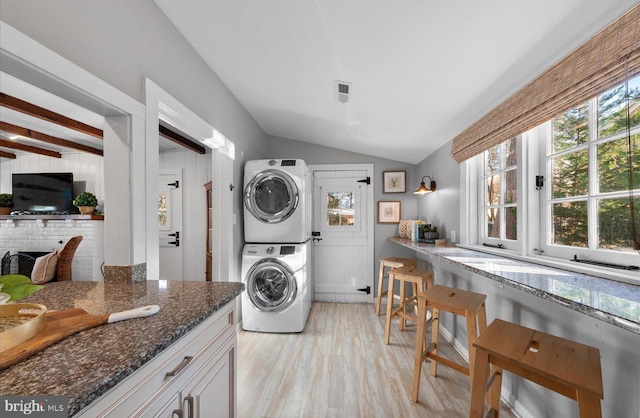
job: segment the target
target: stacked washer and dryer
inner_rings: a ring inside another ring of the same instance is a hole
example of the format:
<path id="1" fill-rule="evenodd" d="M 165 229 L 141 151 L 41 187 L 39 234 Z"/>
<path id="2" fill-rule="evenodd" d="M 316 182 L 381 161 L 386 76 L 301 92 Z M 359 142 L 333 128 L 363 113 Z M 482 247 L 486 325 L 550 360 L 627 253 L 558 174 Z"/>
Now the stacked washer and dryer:
<path id="1" fill-rule="evenodd" d="M 306 324 L 313 296 L 311 249 L 312 208 L 311 203 L 311 174 L 305 162 L 300 159 L 270 159 L 248 161 L 244 170 L 244 223 L 245 245 L 242 257 L 242 277 L 246 288 L 242 295 L 243 330 L 251 331 L 282 333 L 302 332 Z"/>

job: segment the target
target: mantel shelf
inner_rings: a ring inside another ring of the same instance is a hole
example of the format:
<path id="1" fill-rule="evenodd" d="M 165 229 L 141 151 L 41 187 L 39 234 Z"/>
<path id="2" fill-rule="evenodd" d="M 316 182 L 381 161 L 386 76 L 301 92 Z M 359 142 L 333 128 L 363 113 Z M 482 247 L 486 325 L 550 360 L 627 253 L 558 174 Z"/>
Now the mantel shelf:
<path id="1" fill-rule="evenodd" d="M 75 220 L 89 220 L 104 221 L 104 215 L 91 215 L 73 214 L 68 215 L 0 215 L 0 220 L 68 220 L 66 219 Z"/>

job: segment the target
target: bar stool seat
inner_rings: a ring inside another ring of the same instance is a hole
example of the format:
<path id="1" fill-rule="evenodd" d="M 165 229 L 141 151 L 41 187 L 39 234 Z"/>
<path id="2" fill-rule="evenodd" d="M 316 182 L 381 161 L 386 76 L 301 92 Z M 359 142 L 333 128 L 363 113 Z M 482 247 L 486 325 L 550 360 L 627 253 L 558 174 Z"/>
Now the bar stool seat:
<path id="1" fill-rule="evenodd" d="M 489 387 L 488 400 L 491 413 L 498 418 L 502 375 L 504 369 L 577 401 L 580 417 L 584 418 L 601 417 L 600 401 L 603 397 L 603 390 L 599 349 L 501 320 L 497 319 L 474 341 L 475 353 L 474 378 L 472 382 L 472 390 L 470 418 L 483 417 L 485 388 Z M 487 375 L 491 364 L 491 378 Z"/>
<path id="2" fill-rule="evenodd" d="M 406 266 L 415 266 L 415 260 L 413 259 L 391 256 L 380 260 L 380 265 L 378 283 L 378 290 L 376 300 L 376 315 L 380 316 L 382 297 L 387 296 L 388 292 L 384 288 L 383 282 L 385 277 L 388 277 L 385 274 L 385 268 L 393 269 L 394 268 L 400 268 Z M 399 295 L 393 295 L 395 299 L 399 299 Z M 390 302 L 393 304 L 393 301 Z"/>
<path id="3" fill-rule="evenodd" d="M 400 306 L 393 311 L 392 303 L 387 303 L 387 309 L 385 333 L 385 344 L 389 345 L 390 336 L 391 320 L 396 316 L 400 318 L 400 330 L 404 329 L 407 320 L 417 321 L 418 317 L 417 312 L 415 316 L 407 314 L 406 307 L 411 304 L 417 305 L 417 295 L 428 288 L 433 286 L 433 272 L 424 270 L 414 266 L 406 266 L 392 269 L 389 274 L 389 278 L 388 295 L 394 295 L 395 280 L 400 281 L 399 292 Z M 413 295 L 408 298 L 405 295 L 405 283 L 408 282 L 412 284 Z"/>
<path id="4" fill-rule="evenodd" d="M 473 382 L 473 369 L 474 355 L 472 343 L 487 327 L 485 302 L 486 295 L 444 286 L 435 285 L 418 295 L 418 326 L 414 357 L 414 372 L 411 397 L 411 401 L 418 402 L 418 396 L 422 365 L 427 358 L 431 360 L 431 375 L 437 376 L 437 362 L 469 376 Z M 442 310 L 466 317 L 467 336 L 469 353 L 469 368 L 457 363 L 438 354 L 438 346 L 440 314 Z M 431 342 L 424 350 L 427 322 L 426 324 L 427 310 L 431 308 L 432 335 Z"/>

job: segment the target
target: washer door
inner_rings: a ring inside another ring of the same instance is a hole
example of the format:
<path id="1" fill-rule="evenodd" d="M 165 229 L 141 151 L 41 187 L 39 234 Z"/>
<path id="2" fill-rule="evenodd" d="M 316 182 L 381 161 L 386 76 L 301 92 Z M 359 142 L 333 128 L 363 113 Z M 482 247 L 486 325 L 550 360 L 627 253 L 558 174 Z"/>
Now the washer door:
<path id="1" fill-rule="evenodd" d="M 245 189 L 245 206 L 254 217 L 266 223 L 278 223 L 283 221 L 290 217 L 295 211 L 297 207 L 299 199 L 299 194 L 297 186 L 291 177 L 284 172 L 277 170 L 265 170 L 256 175 L 249 183 Z"/>
<path id="2" fill-rule="evenodd" d="M 267 258 L 260 261 L 254 264 L 247 274 L 246 281 L 246 289 L 247 295 L 253 306 L 257 309 L 264 312 L 279 312 L 284 310 L 290 306 L 294 301 L 297 293 L 297 285 L 294 273 L 287 265 L 276 259 Z"/>

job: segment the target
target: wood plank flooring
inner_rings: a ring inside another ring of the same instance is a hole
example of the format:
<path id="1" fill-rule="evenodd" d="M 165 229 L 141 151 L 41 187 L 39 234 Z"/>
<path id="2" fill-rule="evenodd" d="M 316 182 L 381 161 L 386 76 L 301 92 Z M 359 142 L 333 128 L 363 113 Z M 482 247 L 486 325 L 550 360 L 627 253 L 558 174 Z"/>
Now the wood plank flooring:
<path id="1" fill-rule="evenodd" d="M 240 331 L 238 338 L 238 418 L 337 417 L 468 417 L 470 401 L 470 382 L 468 377 L 443 366 L 438 368 L 438 377 L 431 376 L 426 362 L 421 376 L 419 403 L 414 403 L 409 399 L 413 369 L 413 356 L 415 340 L 415 325 L 411 324 L 403 331 L 399 331 L 397 319 L 392 322 L 391 342 L 389 346 L 384 344 L 384 315 L 377 317 L 371 304 L 314 303 L 304 332 L 299 334 L 271 334 Z M 440 352 L 451 359 L 465 363 L 461 356 L 441 337 Z M 500 415 L 507 418 L 515 416 L 503 404 Z"/>

